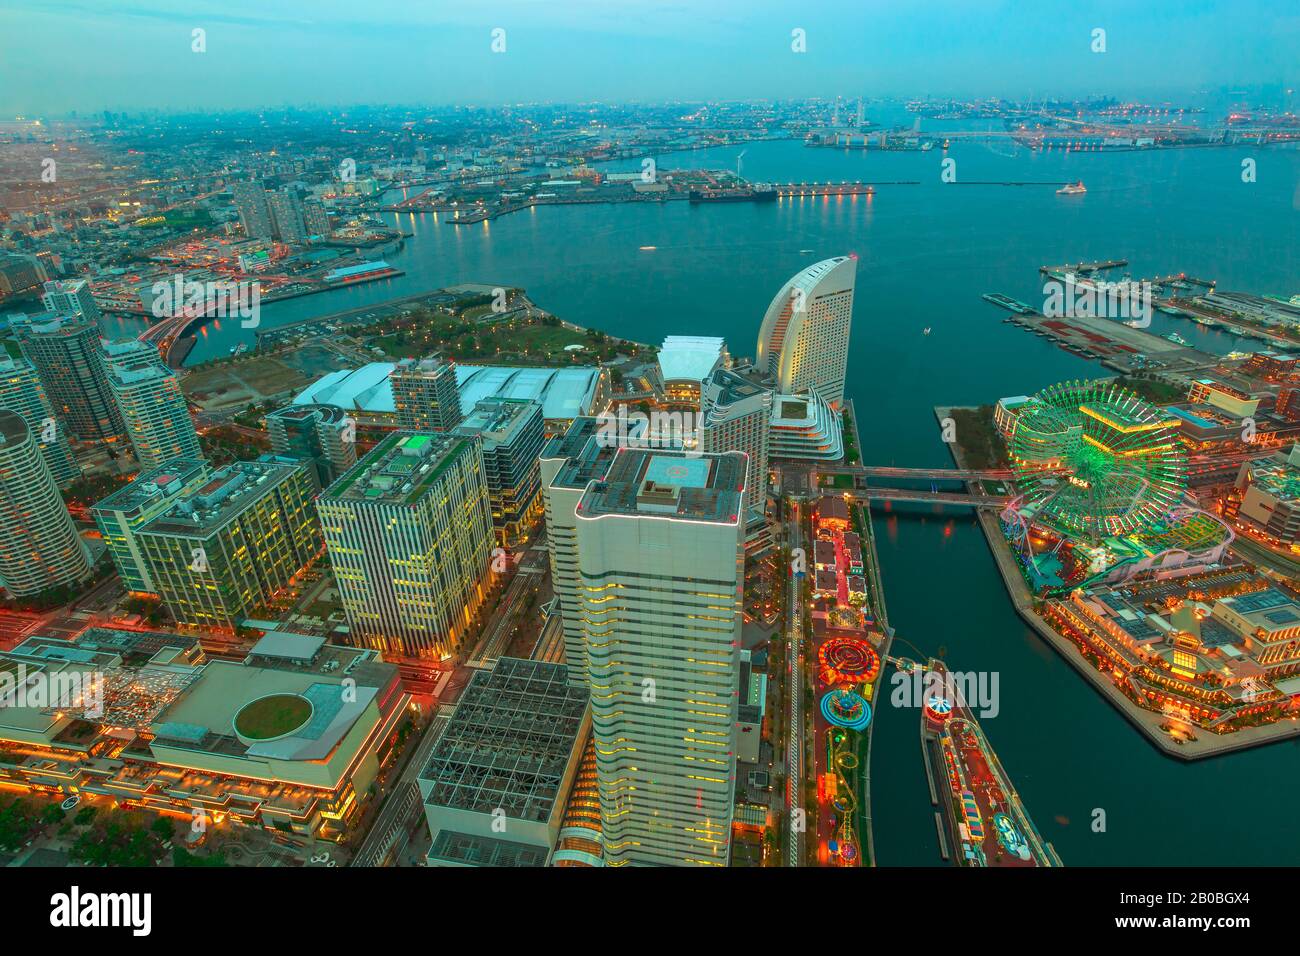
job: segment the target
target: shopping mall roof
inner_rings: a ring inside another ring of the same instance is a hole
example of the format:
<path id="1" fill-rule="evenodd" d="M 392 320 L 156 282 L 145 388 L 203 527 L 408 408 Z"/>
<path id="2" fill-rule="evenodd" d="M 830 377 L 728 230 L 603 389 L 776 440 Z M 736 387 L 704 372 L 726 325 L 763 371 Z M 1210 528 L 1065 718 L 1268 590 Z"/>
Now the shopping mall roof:
<path id="1" fill-rule="evenodd" d="M 455 368 L 462 415 L 468 415 L 479 401 L 489 398 L 525 399 L 540 402 L 546 419 L 567 420 L 601 410 L 594 408 L 602 369 L 588 366 L 556 368 L 463 365 L 458 363 Z M 293 404 L 325 404 L 373 414 L 396 414 L 389 378 L 395 363 L 369 363 L 359 369 L 343 369 L 325 375 L 295 397 Z"/>

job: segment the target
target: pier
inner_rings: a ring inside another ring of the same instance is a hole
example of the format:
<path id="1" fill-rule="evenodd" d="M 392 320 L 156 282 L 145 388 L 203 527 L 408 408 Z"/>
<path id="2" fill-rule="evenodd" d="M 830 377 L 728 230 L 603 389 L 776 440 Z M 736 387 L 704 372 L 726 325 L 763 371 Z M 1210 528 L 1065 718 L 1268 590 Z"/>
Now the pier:
<path id="1" fill-rule="evenodd" d="M 1119 268 L 1126 267 L 1129 263 L 1127 259 L 1111 259 L 1096 261 L 1057 265 L 1046 265 L 1040 266 L 1039 272 L 1048 275 L 1055 273 L 1070 272 L 1083 275 Z"/>
<path id="2" fill-rule="evenodd" d="M 780 197 L 867 195 L 873 195 L 875 191 L 874 185 L 858 181 L 857 182 L 825 183 L 775 183 L 771 184 Z M 919 184 L 915 181 L 901 182 L 891 184 L 902 185 Z"/>

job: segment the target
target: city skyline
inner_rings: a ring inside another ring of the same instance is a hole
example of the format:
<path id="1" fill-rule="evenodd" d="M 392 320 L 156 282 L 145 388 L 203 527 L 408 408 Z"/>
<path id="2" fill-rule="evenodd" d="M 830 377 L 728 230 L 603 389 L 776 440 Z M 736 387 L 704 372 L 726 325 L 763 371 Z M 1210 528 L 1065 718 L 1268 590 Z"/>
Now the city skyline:
<path id="1" fill-rule="evenodd" d="M 524 103 L 632 102 L 641 103 L 790 99 L 833 95 L 1045 98 L 1102 95 L 1156 96 L 1266 89 L 1289 98 L 1300 53 L 1300 18 L 1282 0 L 1208 0 L 1180 6 L 1177 20 L 1139 3 L 1037 4 L 1030 8 L 956 0 L 901 11 L 885 2 L 839 3 L 792 13 L 775 3 L 717 3 L 706 15 L 673 0 L 633 0 L 612 17 L 607 5 L 584 1 L 559 7 L 517 1 L 469 11 L 446 3 L 412 9 L 399 4 L 285 3 L 272 13 L 244 0 L 220 8 L 143 2 L 95 4 L 57 0 L 35 11 L 7 1 L 0 8 L 0 115 L 32 116 L 149 109 L 179 112 L 380 104 L 497 106 Z"/>

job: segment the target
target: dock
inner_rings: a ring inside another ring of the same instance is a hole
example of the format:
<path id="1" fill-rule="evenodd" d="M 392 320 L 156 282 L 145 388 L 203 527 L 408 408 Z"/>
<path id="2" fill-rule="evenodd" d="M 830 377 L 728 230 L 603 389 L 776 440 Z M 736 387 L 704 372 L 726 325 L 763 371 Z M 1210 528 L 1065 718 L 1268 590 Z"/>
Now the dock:
<path id="1" fill-rule="evenodd" d="M 1126 267 L 1130 262 L 1126 259 L 1111 259 L 1088 262 L 1082 262 L 1070 264 L 1040 266 L 1039 272 L 1047 275 L 1058 273 L 1071 272 L 1082 275 L 1119 268 Z"/>
<path id="2" fill-rule="evenodd" d="M 876 185 L 858 181 L 851 182 L 831 183 L 804 182 L 800 183 L 776 183 L 770 184 L 777 192 L 779 197 L 826 196 L 839 196 L 874 195 Z M 919 184 L 915 182 L 900 182 L 891 184 L 904 185 Z"/>

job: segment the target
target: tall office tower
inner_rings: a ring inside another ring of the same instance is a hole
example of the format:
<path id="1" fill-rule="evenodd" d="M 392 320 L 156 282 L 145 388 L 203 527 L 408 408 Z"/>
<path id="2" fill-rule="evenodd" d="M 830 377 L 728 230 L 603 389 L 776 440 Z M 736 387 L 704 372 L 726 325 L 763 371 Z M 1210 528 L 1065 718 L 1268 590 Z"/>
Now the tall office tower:
<path id="1" fill-rule="evenodd" d="M 589 483 L 603 479 L 617 450 L 616 446 L 603 440 L 600 420 L 592 416 L 574 419 L 565 434 L 552 438 L 543 449 L 540 459 L 540 474 L 553 588 L 558 604 L 564 636 L 565 658 L 570 682 L 585 685 L 587 681 L 586 633 L 583 623 L 577 555 L 576 507 Z"/>
<path id="2" fill-rule="evenodd" d="M 72 434 L 83 441 L 118 440 L 124 436 L 125 428 L 108 380 L 107 362 L 102 348 L 97 324 L 83 319 L 56 319 L 25 324 L 18 331 L 18 341 L 23 354 L 37 371 L 56 414 L 63 419 Z"/>
<path id="3" fill-rule="evenodd" d="M 589 483 L 576 508 L 577 550 L 586 637 L 602 827 L 607 865 L 727 866 L 732 822 L 738 710 L 746 459 L 738 453 L 697 457 L 684 453 L 624 448 L 617 453 L 605 479 Z"/>
<path id="4" fill-rule="evenodd" d="M 400 429 L 419 431 L 448 431 L 460 423 L 462 416 L 454 363 L 434 356 L 419 360 L 404 359 L 396 364 L 389 378 L 392 390 L 397 424 Z"/>
<path id="5" fill-rule="evenodd" d="M 356 644 L 411 657 L 440 657 L 458 652 L 487 591 L 493 541 L 492 523 L 481 450 L 476 440 L 453 436 L 397 432 L 389 436 L 318 497 L 317 504 L 331 562 L 353 640 Z"/>
<path id="6" fill-rule="evenodd" d="M 830 258 L 808 267 L 789 280 L 776 295 L 767 309 L 760 331 L 757 348 L 757 366 L 774 380 L 779 393 L 796 393 L 811 388 L 837 409 L 843 402 L 857 265 L 856 256 Z"/>
<path id="7" fill-rule="evenodd" d="M 249 238 L 274 238 L 275 231 L 266 191 L 259 180 L 235 182 L 231 186 L 231 191 L 245 234 Z"/>
<path id="8" fill-rule="evenodd" d="M 304 242 L 307 236 L 304 212 L 301 199 L 297 191 L 292 187 L 285 187 L 278 191 L 266 194 L 266 199 L 277 236 L 284 242 Z"/>
<path id="9" fill-rule="evenodd" d="M 0 410 L 0 582 L 14 595 L 20 597 L 37 594 L 53 587 L 73 584 L 88 577 L 92 571 L 87 552 L 39 448 L 36 436 L 18 413 Z"/>
<path id="10" fill-rule="evenodd" d="M 130 483 L 114 492 L 91 507 L 91 515 L 105 542 L 122 582 L 130 593 L 158 598 L 159 594 L 136 536 L 138 530 L 169 507 L 181 496 L 191 493 L 213 473 L 210 465 L 202 459 L 174 459 L 165 465 L 141 473 Z"/>
<path id="11" fill-rule="evenodd" d="M 59 487 L 63 487 L 80 477 L 81 471 L 71 453 L 64 428 L 57 420 L 42 384 L 34 368 L 25 360 L 6 357 L 0 360 L 0 408 L 20 415 L 28 425 L 34 436 L 52 476 Z"/>
<path id="12" fill-rule="evenodd" d="M 0 252 L 0 293 L 7 294 L 26 290 L 44 280 L 44 270 L 33 256 L 12 253 Z"/>
<path id="13" fill-rule="evenodd" d="M 512 548 L 526 540 L 527 531 L 541 511 L 539 472 L 539 457 L 546 439 L 542 405 L 530 400 L 490 398 L 478 402 L 463 422 L 452 431 L 454 435 L 480 439 L 496 540 L 501 547 Z"/>
<path id="14" fill-rule="evenodd" d="M 135 538 L 157 592 L 178 622 L 188 626 L 232 630 L 238 622 L 267 605 L 321 550 L 320 530 L 312 503 L 316 487 L 309 463 L 263 455 L 255 461 L 236 462 L 220 469 L 198 485 L 176 497 L 161 512 L 135 531 Z"/>
<path id="15" fill-rule="evenodd" d="M 342 408 L 326 405 L 289 405 L 267 414 L 265 420 L 273 452 L 279 455 L 313 461 L 320 488 L 326 488 L 341 475 L 356 464 L 355 422 Z"/>
<path id="16" fill-rule="evenodd" d="M 43 306 L 47 311 L 62 316 L 78 316 L 97 323 L 102 314 L 94 300 L 91 288 L 87 280 L 62 280 L 45 282 L 42 300 Z"/>
<path id="17" fill-rule="evenodd" d="M 316 199 L 308 199 L 303 202 L 303 210 L 308 237 L 328 237 L 332 231 L 330 217 L 328 211 L 322 202 Z"/>
<path id="18" fill-rule="evenodd" d="M 716 369 L 702 386 L 698 449 L 704 453 L 741 452 L 749 457 L 745 484 L 750 511 L 764 509 L 768 482 L 768 447 L 773 398 L 773 393 L 732 370 Z"/>
<path id="19" fill-rule="evenodd" d="M 147 470 L 163 464 L 175 458 L 202 458 L 203 454 L 190 412 L 177 377 L 168 367 L 159 362 L 151 367 L 136 370 L 119 364 L 111 366 L 109 372 L 110 384 L 141 468 Z"/>

